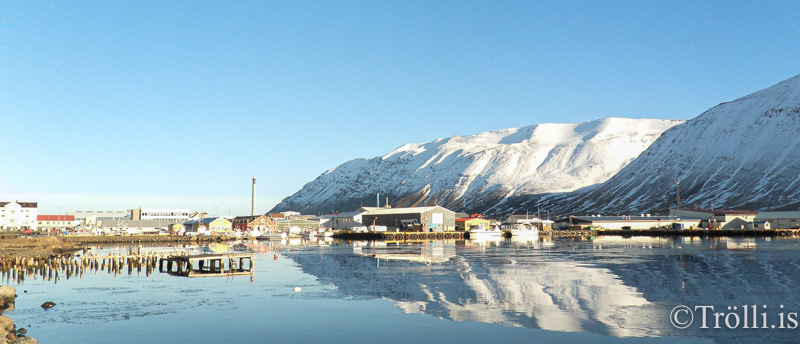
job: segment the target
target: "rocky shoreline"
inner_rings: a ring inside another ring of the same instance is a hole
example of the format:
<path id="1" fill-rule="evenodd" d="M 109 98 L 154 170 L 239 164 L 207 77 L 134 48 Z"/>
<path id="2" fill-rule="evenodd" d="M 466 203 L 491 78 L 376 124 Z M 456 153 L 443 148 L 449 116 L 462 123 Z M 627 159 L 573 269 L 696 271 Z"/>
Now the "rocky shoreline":
<path id="1" fill-rule="evenodd" d="M 0 286 L 0 344 L 38 344 L 37 340 L 26 336 L 27 330 L 23 328 L 17 329 L 12 319 L 2 315 L 5 310 L 13 310 L 15 306 L 16 292 L 16 288 L 5 286 Z"/>

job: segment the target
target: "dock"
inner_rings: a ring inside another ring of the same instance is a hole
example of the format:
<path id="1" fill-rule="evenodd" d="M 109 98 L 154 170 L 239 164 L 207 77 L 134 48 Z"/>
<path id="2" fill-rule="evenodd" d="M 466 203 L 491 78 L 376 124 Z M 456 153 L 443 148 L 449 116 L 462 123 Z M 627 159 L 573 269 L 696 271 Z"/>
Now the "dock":
<path id="1" fill-rule="evenodd" d="M 402 231 L 400 232 L 374 232 L 364 233 L 344 232 L 336 233 L 333 237 L 337 239 L 350 240 L 373 240 L 396 241 L 419 241 L 442 240 L 463 240 L 465 232 L 461 231 L 437 232 L 418 232 Z"/>
<path id="2" fill-rule="evenodd" d="M 188 255 L 173 255 L 159 261 L 159 271 L 163 273 L 167 273 L 171 275 L 187 277 L 212 277 L 249 276 L 253 276 L 254 253 L 232 253 L 228 254 L 210 254 Z"/>

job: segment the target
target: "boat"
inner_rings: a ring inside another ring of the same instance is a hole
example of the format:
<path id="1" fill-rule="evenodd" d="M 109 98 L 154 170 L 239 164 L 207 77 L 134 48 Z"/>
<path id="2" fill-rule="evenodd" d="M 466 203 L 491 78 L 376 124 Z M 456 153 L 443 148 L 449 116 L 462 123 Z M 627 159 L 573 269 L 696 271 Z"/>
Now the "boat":
<path id="1" fill-rule="evenodd" d="M 493 226 L 487 229 L 484 225 L 472 225 L 468 231 L 469 239 L 474 240 L 478 240 L 498 238 L 502 238 L 502 232 L 497 226 Z"/>
<path id="2" fill-rule="evenodd" d="M 537 226 L 530 224 L 519 224 L 512 227 L 509 231 L 512 238 L 529 238 L 538 237 L 538 230 Z"/>

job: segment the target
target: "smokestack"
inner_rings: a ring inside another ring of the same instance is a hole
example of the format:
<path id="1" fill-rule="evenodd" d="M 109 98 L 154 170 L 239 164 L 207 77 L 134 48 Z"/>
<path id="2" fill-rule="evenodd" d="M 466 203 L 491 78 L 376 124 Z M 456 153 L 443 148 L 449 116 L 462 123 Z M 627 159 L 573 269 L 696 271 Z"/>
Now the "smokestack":
<path id="1" fill-rule="evenodd" d="M 252 190 L 251 209 L 251 216 L 255 216 L 256 214 L 256 179 L 257 178 L 253 177 L 252 184 Z"/>

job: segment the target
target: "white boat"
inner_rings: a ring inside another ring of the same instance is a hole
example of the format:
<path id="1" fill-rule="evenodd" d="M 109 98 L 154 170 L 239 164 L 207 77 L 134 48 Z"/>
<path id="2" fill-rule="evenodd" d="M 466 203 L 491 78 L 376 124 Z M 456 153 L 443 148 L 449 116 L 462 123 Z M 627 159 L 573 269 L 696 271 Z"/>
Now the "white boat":
<path id="1" fill-rule="evenodd" d="M 527 238 L 538 237 L 538 230 L 537 226 L 530 224 L 520 224 L 513 227 L 509 230 L 512 238 Z"/>
<path id="2" fill-rule="evenodd" d="M 495 226 L 488 228 L 482 225 L 475 225 L 470 227 L 468 231 L 471 240 L 480 240 L 496 238 L 502 238 L 502 232 L 499 228 Z"/>

